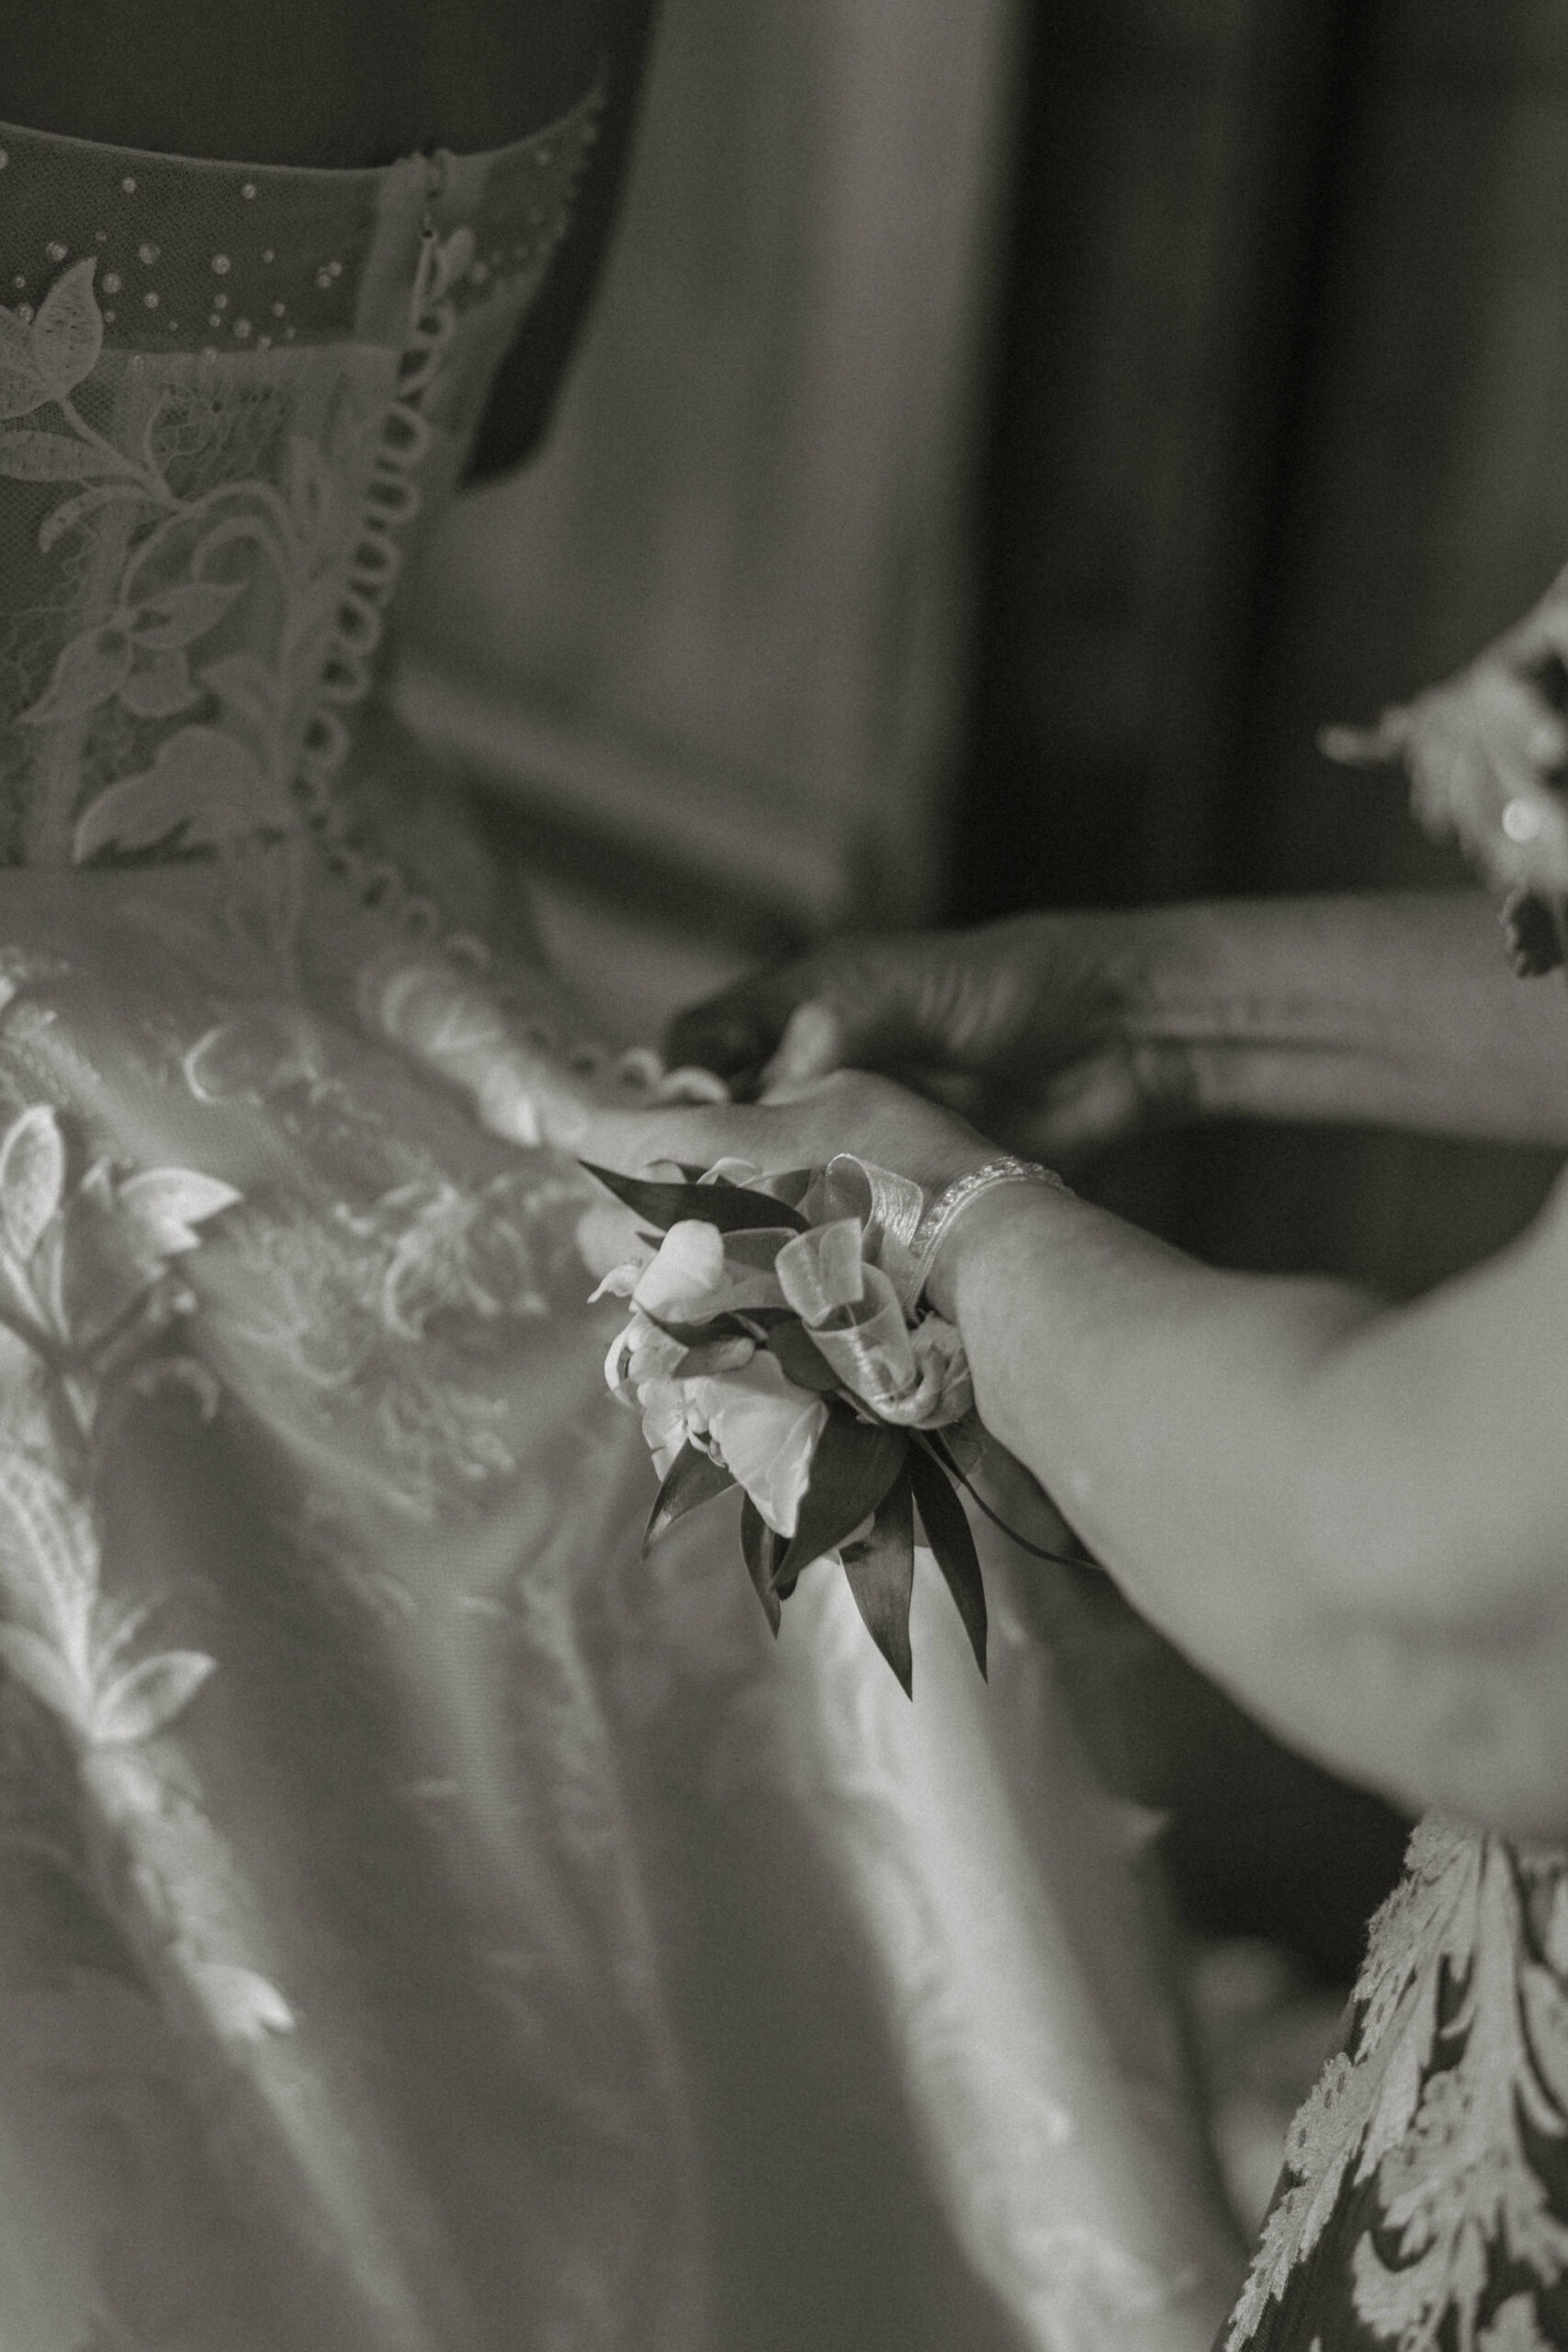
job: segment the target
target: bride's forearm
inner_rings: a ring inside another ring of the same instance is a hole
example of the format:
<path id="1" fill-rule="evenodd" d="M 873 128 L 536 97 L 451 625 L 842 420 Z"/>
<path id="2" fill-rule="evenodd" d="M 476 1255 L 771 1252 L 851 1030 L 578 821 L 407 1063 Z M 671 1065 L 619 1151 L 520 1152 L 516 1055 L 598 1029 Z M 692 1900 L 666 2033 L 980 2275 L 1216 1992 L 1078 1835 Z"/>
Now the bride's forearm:
<path id="1" fill-rule="evenodd" d="M 932 1290 L 965 1336 L 981 1417 L 1038 1477 L 1135 1604 L 1196 1661 L 1296 1743 L 1334 1767 L 1417 1805 L 1434 1804 L 1537 1835 L 1568 1818 L 1568 1714 L 1559 1697 L 1565 1661 L 1558 1597 L 1568 1503 L 1535 1359 L 1556 1345 L 1552 1283 L 1529 1259 L 1407 1310 L 1390 1311 L 1348 1285 L 1218 1274 L 1072 1197 L 1007 1188 L 975 1204 L 940 1259 Z"/>
<path id="2" fill-rule="evenodd" d="M 1202 1115 L 1301 1121 L 1363 1122 L 1451 1135 L 1568 1148 L 1568 1010 L 1559 980 L 1520 981 L 1508 967 L 1492 904 L 1480 892 L 1201 902 L 1129 918 L 1141 933 L 1123 1023 L 1128 1046 L 1167 1065 L 1178 1058 L 1190 1105 Z"/>

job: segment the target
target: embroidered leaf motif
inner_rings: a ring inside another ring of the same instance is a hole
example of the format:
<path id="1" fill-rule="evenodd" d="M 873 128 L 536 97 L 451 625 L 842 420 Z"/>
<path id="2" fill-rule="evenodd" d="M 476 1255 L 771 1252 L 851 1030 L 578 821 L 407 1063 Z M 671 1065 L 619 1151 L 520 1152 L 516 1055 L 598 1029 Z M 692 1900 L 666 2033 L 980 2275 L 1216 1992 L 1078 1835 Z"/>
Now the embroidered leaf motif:
<path id="1" fill-rule="evenodd" d="M 97 1582 L 97 1561 L 93 1533 L 73 1511 L 68 1498 L 52 1479 L 20 1452 L 8 1448 L 0 1452 L 0 1583 L 7 1606 L 58 1645 L 85 1673 L 89 1617 Z"/>
<path id="2" fill-rule="evenodd" d="M 139 1229 L 138 1237 L 161 1259 L 180 1254 L 199 1246 L 196 1227 L 242 1199 L 240 1192 L 225 1182 L 195 1170 L 170 1168 L 145 1170 L 125 1180 L 117 1195 L 118 1207 Z"/>
<path id="3" fill-rule="evenodd" d="M 89 1690 L 59 1651 L 39 1634 L 22 1626 L 0 1624 L 0 1657 L 14 1675 L 44 1704 L 79 1730 L 85 1732 Z"/>
<path id="4" fill-rule="evenodd" d="M 237 1965 L 194 1959 L 188 1965 L 188 1977 L 216 2030 L 226 2039 L 252 2042 L 260 2041 L 269 2034 L 286 2034 L 295 2030 L 295 2015 L 277 1987 L 258 1973 Z"/>
<path id="5" fill-rule="evenodd" d="M 93 371 L 103 347 L 104 323 L 93 286 L 96 256 L 72 264 L 51 286 L 32 322 L 31 347 L 35 369 L 52 397 L 64 398 Z"/>
<path id="6" fill-rule="evenodd" d="M 89 480 L 96 476 L 136 473 L 132 462 L 115 451 L 61 434 L 25 427 L 0 435 L 0 475 L 20 480 L 51 481 Z"/>
<path id="7" fill-rule="evenodd" d="M 249 752 L 223 729 L 191 724 L 164 741 L 152 768 L 115 783 L 99 795 L 78 823 L 73 852 L 79 864 L 110 845 L 125 850 L 152 847 L 179 834 L 187 847 L 253 834 L 269 826 L 288 830 L 293 815 L 285 796 Z"/>
<path id="8" fill-rule="evenodd" d="M 202 580 L 180 583 L 134 607 L 134 634 L 138 644 L 154 652 L 186 647 L 217 625 L 243 590 L 245 582 L 218 582 Z"/>
<path id="9" fill-rule="evenodd" d="M 47 691 L 19 717 L 32 724 L 85 717 L 101 704 L 121 691 L 130 674 L 135 651 L 128 630 L 106 625 L 82 633 L 62 648 Z"/>
<path id="10" fill-rule="evenodd" d="M 215 1658 L 194 1651 L 172 1651 L 145 1659 L 111 1681 L 97 1696 L 92 1711 L 91 1736 L 96 1743 L 129 1746 L 152 1737 L 181 1712 L 216 1668 Z"/>
<path id="11" fill-rule="evenodd" d="M 39 527 L 38 542 L 40 552 L 49 552 L 63 534 L 102 505 L 118 499 L 142 495 L 140 484 L 108 482 L 87 489 L 64 500 L 46 515 Z"/>
<path id="12" fill-rule="evenodd" d="M 12 1253 L 24 1266 L 30 1259 L 44 1230 L 57 1211 L 62 1195 L 65 1172 L 65 1147 L 53 1108 L 39 1103 L 19 1114 L 0 1143 L 0 1228 Z"/>
<path id="13" fill-rule="evenodd" d="M 1551 2286 L 1568 2270 L 1568 2228 L 1555 2211 L 1535 2149 L 1568 2138 L 1568 1987 L 1532 1952 L 1518 1859 L 1504 1842 L 1427 1822 L 1412 1838 L 1405 1879 L 1376 1917 L 1356 1998 L 1357 2025 L 1348 2054 L 1334 2061 L 1291 2130 L 1285 2153 L 1289 2183 L 1271 2212 L 1226 2342 L 1238 2352 L 1341 2210 L 1351 2183 L 1376 2182 L 1373 2219 L 1348 2251 L 1354 2313 L 1374 2340 L 1416 2348 L 1449 2341 L 1493 2352 L 1538 2352 L 1532 2297 L 1514 2295 L 1482 2329 L 1482 2313 L 1500 2260 Z"/>
<path id="14" fill-rule="evenodd" d="M 29 327 L 7 309 L 0 305 L 0 420 L 29 413 L 51 397 L 48 387 L 39 380 L 35 368 Z"/>

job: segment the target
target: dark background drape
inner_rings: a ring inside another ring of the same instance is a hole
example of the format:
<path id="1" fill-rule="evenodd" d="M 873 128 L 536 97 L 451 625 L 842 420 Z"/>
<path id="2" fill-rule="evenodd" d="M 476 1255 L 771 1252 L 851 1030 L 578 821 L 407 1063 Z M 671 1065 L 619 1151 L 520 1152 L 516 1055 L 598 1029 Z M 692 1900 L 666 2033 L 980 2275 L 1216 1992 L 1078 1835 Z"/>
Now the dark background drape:
<path id="1" fill-rule="evenodd" d="M 955 805 L 947 915 L 965 921 L 1032 905 L 1130 904 L 1177 896 L 1453 885 L 1464 877 L 1409 825 L 1398 783 L 1334 771 L 1313 748 L 1324 719 L 1363 717 L 1450 672 L 1531 602 L 1568 555 L 1568 13 L 1546 0 L 1055 0 L 1033 10 L 986 467 L 978 640 L 964 775 Z M 1214 1261 L 1263 1269 L 1330 1269 L 1405 1295 L 1485 1252 L 1530 1215 L 1555 1170 L 1551 1157 L 1361 1133 L 1225 1127 L 1117 1154 L 1086 1185 Z M 1281 1933 L 1333 1973 L 1353 1966 L 1367 1910 L 1394 1872 L 1402 1826 L 1276 1752 L 1148 1637 L 1129 1625 L 1100 1715 L 1140 1794 L 1176 1808 L 1168 1845 L 1186 1901 L 1208 1925 Z"/>

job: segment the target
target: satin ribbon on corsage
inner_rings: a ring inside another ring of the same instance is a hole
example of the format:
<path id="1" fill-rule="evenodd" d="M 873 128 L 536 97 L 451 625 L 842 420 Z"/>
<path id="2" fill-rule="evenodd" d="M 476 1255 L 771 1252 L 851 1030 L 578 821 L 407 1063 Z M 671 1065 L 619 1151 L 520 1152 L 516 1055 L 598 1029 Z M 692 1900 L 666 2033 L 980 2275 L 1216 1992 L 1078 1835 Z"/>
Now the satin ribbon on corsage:
<path id="1" fill-rule="evenodd" d="M 629 1301 L 630 1317 L 609 1348 L 605 1378 L 616 1397 L 637 1412 L 661 1483 L 645 1536 L 645 1551 L 687 1513 L 737 1487 L 743 1490 L 739 1539 L 748 1570 L 773 1631 L 805 1566 L 824 1557 L 839 1560 L 870 1634 L 907 1692 L 913 1690 L 909 1628 L 916 1514 L 985 1674 L 987 1614 L 977 1554 L 957 1486 L 970 1487 L 963 1464 L 978 1451 L 969 1370 L 958 1329 L 920 1303 L 922 1192 L 912 1182 L 846 1155 L 822 1168 L 769 1175 L 743 1160 L 635 1179 L 588 1167 L 615 1200 L 586 1212 L 578 1238 L 599 1289 Z"/>

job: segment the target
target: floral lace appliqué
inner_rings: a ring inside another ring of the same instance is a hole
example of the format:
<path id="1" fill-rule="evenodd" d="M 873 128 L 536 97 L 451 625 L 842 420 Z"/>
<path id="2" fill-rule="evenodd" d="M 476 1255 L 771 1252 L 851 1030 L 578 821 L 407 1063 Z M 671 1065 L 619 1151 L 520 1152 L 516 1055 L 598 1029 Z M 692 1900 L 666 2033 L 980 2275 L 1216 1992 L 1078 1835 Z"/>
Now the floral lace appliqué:
<path id="1" fill-rule="evenodd" d="M 195 1170 L 171 1167 L 122 1175 L 97 1160 L 72 1183 L 66 1137 L 51 1104 L 24 1108 L 0 1139 L 0 1319 L 20 1360 L 8 1381 L 0 1483 L 0 1661 L 64 1732 L 110 1838 L 101 1849 L 99 1898 L 137 1949 L 154 1937 L 184 1993 L 221 2038 L 241 2041 L 293 2027 L 290 2008 L 275 1984 L 249 1962 L 243 1928 L 225 1897 L 229 1858 L 160 1738 L 195 1699 L 218 1662 L 201 1651 L 145 1645 L 152 1608 L 112 1600 L 104 1589 L 102 1533 L 93 1496 L 104 1420 L 118 1400 L 163 1378 L 193 1376 L 204 1411 L 216 1401 L 197 1368 L 159 1346 L 188 1302 L 170 1263 L 199 1247 L 199 1228 L 240 1199 L 231 1186 Z"/>
<path id="2" fill-rule="evenodd" d="M 1549 2352 L 1534 2291 L 1517 2288 L 1520 2270 L 1549 2290 L 1568 2271 L 1568 2232 L 1541 2168 L 1554 2144 L 1568 2139 L 1568 1973 L 1557 1923 L 1565 1882 L 1558 1864 L 1536 1865 L 1503 1842 L 1428 1822 L 1415 1833 L 1405 1880 L 1374 1919 L 1348 2052 L 1334 2060 L 1295 2120 L 1287 2143 L 1285 2184 L 1271 2211 L 1225 2343 L 1235 2352 L 1263 2334 L 1269 2308 L 1322 2244 L 1353 2194 L 1370 2190 L 1370 2224 L 1358 2234 L 1348 2260 L 1351 2309 L 1372 2340 L 1415 2352 Z"/>
<path id="3" fill-rule="evenodd" d="M 410 524 L 451 481 L 477 399 L 544 283 L 569 223 L 604 95 L 601 82 L 559 122 L 491 158 L 412 157 L 383 173 L 340 175 L 330 194 L 285 173 L 228 191 L 249 215 L 243 251 L 141 243 L 135 310 L 121 261 L 107 266 L 118 222 L 44 247 L 57 272 L 42 288 L 8 255 L 9 284 L 30 296 L 0 311 L 0 517 L 8 591 L 0 600 L 0 807 L 12 829 L 6 861 L 51 865 L 206 852 L 312 831 L 341 850 L 329 800 L 351 747 L 351 712 L 367 699 Z M 319 249 L 317 311 L 299 311 L 297 272 L 305 247 Z M 193 201 L 224 209 L 225 172 L 212 165 Z M 231 303 L 243 277 L 244 317 Z"/>
<path id="4" fill-rule="evenodd" d="M 340 573 L 351 521 L 335 486 L 365 429 L 347 404 L 340 405 L 329 458 L 304 434 L 289 435 L 281 480 L 231 479 L 182 496 L 160 460 L 157 428 L 174 392 L 168 386 L 149 409 L 136 447 L 122 447 L 85 420 L 73 396 L 97 368 L 105 334 L 90 256 L 62 274 L 29 323 L 0 308 L 0 419 L 51 417 L 49 426 L 8 422 L 0 431 L 0 476 L 76 486 L 43 516 L 38 544 L 44 553 L 114 503 L 131 509 L 132 538 L 109 614 L 62 644 L 44 694 L 19 714 L 20 724 L 86 737 L 107 705 L 140 721 L 184 723 L 158 735 L 147 764 L 104 786 L 80 808 L 66 768 L 71 809 L 43 812 L 42 831 L 69 829 L 71 854 L 78 863 L 107 850 L 207 846 L 296 826 L 289 786 L 344 585 Z M 270 662 L 248 647 L 210 642 L 233 607 L 265 586 L 280 605 Z"/>

